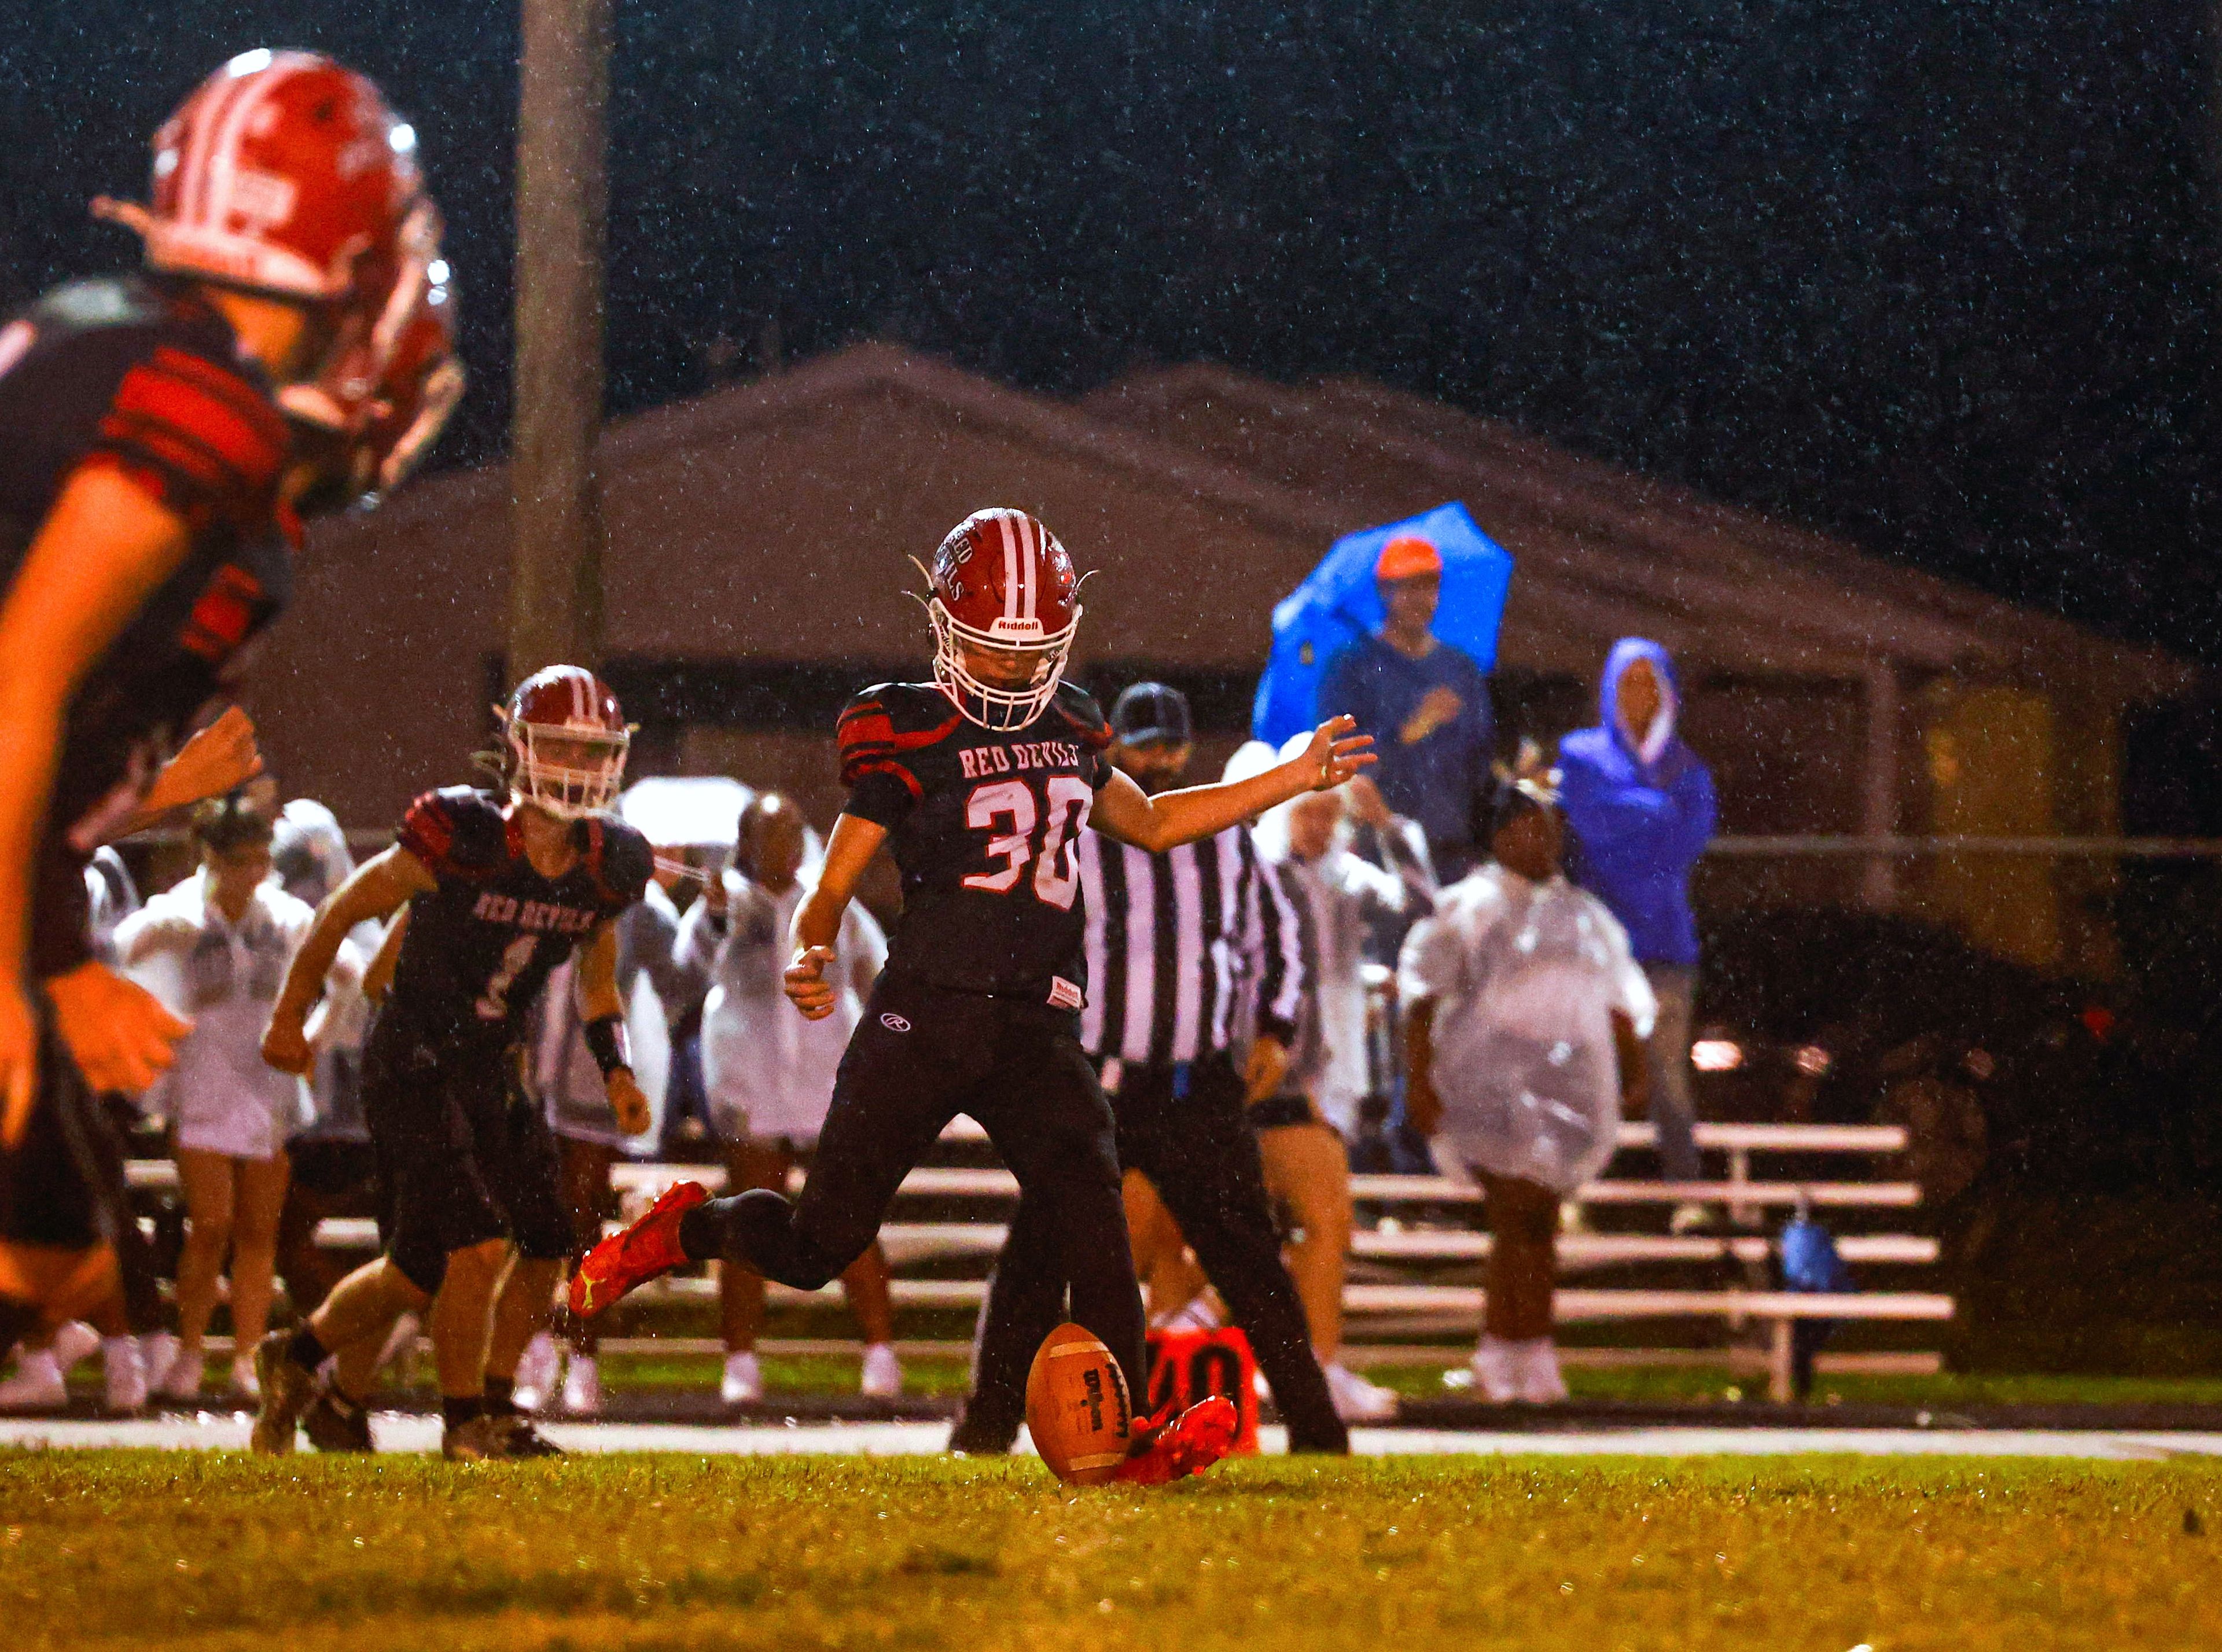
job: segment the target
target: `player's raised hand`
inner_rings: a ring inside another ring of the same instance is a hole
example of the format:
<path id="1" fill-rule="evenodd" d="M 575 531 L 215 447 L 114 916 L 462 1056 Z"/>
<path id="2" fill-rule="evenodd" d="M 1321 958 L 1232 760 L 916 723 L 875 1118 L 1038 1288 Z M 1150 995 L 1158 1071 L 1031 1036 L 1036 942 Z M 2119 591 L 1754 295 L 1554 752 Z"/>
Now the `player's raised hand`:
<path id="1" fill-rule="evenodd" d="M 1378 761 L 1372 751 L 1373 737 L 1357 732 L 1356 719 L 1346 714 L 1333 718 L 1317 726 L 1302 760 L 1318 773 L 1310 789 L 1329 791 L 1348 782 L 1356 773 Z"/>
<path id="2" fill-rule="evenodd" d="M 630 1069 L 618 1066 L 606 1076 L 606 1091 L 620 1130 L 627 1135 L 637 1135 L 649 1129 L 652 1122 L 652 1111 L 649 1101 Z"/>
<path id="3" fill-rule="evenodd" d="M 235 705 L 187 741 L 157 776 L 137 813 L 141 817 L 151 816 L 231 791 L 261 772 L 263 766 L 254 725 L 245 712 Z"/>
<path id="4" fill-rule="evenodd" d="M 819 945 L 800 949 L 784 975 L 784 989 L 792 1002 L 807 1019 L 820 1020 L 832 1012 L 836 996 L 833 984 L 825 978 L 826 967 L 836 957 L 832 948 Z"/>
<path id="5" fill-rule="evenodd" d="M 78 1069 L 94 1090 L 135 1093 L 146 1090 L 172 1064 L 173 1046 L 191 1031 L 192 1023 L 172 1014 L 154 996 L 96 962 L 88 962 L 49 980 L 47 989 L 54 1008 L 57 1030 Z"/>
<path id="6" fill-rule="evenodd" d="M 275 1070 L 301 1077 L 310 1076 L 313 1062 L 311 1044 L 305 1029 L 304 1018 L 281 1002 L 273 1010 L 261 1041 L 261 1053 L 266 1063 Z"/>

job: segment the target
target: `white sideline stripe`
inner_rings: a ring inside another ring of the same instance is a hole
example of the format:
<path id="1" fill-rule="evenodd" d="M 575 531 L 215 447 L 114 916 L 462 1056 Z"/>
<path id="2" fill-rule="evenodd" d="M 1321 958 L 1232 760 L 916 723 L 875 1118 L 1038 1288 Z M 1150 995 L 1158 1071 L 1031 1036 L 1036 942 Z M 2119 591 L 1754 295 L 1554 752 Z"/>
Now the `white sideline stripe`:
<path id="1" fill-rule="evenodd" d="M 1761 1457 L 1840 1454 L 1872 1457 L 1954 1456 L 2138 1461 L 2222 1457 L 2222 1435 L 2081 1431 L 1879 1430 L 1667 1428 L 1543 1434 L 1361 1429 L 1352 1430 L 1353 1450 L 1362 1455 L 1503 1455 L 1692 1457 Z M 587 1454 L 659 1452 L 703 1458 L 721 1455 L 930 1455 L 942 1452 L 948 1425 L 940 1423 L 729 1426 L 574 1423 L 542 1423 L 543 1431 L 568 1451 Z M 183 1419 L 89 1422 L 0 1419 L 0 1448 L 246 1450 L 251 1419 L 241 1412 Z M 373 1435 L 381 1452 L 430 1452 L 437 1449 L 439 1424 L 433 1417 L 380 1412 L 373 1419 Z M 1284 1429 L 1261 1428 L 1261 1443 L 1269 1455 L 1286 1451 Z"/>

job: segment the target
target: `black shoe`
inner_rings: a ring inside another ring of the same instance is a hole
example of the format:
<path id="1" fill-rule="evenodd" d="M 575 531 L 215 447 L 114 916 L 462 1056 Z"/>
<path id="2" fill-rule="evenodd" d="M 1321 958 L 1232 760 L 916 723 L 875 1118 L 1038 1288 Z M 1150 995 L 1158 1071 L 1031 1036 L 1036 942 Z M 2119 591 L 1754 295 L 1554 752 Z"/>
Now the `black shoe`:
<path id="1" fill-rule="evenodd" d="M 504 1420 L 481 1414 L 443 1428 L 441 1450 L 443 1459 L 450 1461 L 479 1462 L 505 1458 Z"/>
<path id="2" fill-rule="evenodd" d="M 260 1454 L 288 1454 L 294 1449 L 296 1426 L 318 1391 L 317 1373 L 296 1363 L 288 1352 L 292 1333 L 274 1329 L 263 1337 L 254 1351 L 254 1372 L 260 1391 L 259 1409 L 250 1437 L 251 1450 Z"/>
<path id="3" fill-rule="evenodd" d="M 512 1414 L 493 1419 L 500 1442 L 499 1454 L 508 1459 L 524 1460 L 559 1457 L 565 1454 L 560 1448 L 538 1432 L 529 1418 L 520 1414 Z"/>
<path id="4" fill-rule="evenodd" d="M 300 1421 L 310 1443 L 321 1454 L 367 1454 L 374 1452 L 367 1407 L 353 1406 L 343 1409 L 329 1389 L 320 1392 Z"/>
<path id="5" fill-rule="evenodd" d="M 1009 1454 L 1015 1444 L 1018 1429 L 1016 1422 L 1006 1423 L 987 1416 L 976 1416 L 969 1410 L 957 1419 L 945 1448 L 949 1452 L 973 1456 L 999 1456 Z"/>

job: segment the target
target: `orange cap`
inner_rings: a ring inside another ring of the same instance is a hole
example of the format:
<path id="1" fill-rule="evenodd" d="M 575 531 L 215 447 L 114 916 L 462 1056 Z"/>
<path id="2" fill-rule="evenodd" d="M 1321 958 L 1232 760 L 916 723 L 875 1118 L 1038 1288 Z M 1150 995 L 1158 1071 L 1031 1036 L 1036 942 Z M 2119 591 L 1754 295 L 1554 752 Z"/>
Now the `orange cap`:
<path id="1" fill-rule="evenodd" d="M 1427 539 L 1412 535 L 1391 538 L 1384 546 L 1376 562 L 1375 575 L 1378 581 L 1390 581 L 1426 575 L 1441 576 L 1444 564 L 1437 547 Z"/>

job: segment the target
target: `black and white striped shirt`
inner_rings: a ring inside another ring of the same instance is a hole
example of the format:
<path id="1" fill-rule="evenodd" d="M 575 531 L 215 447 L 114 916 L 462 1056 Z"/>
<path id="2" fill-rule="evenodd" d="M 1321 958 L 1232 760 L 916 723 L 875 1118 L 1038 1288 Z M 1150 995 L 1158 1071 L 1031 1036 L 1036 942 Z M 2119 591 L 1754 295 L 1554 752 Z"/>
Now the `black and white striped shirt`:
<path id="1" fill-rule="evenodd" d="M 1289 1040 L 1302 1005 L 1306 984 L 1296 909 L 1265 870 L 1248 828 L 1236 826 L 1213 837 L 1155 855 L 1087 831 L 1077 845 L 1086 909 L 1085 945 L 1089 989 L 1080 1027 L 1083 1045 L 1097 1060 L 1148 1066 L 1188 1062 L 1228 1047 L 1238 995 L 1246 977 L 1255 976 L 1258 1031 Z"/>

